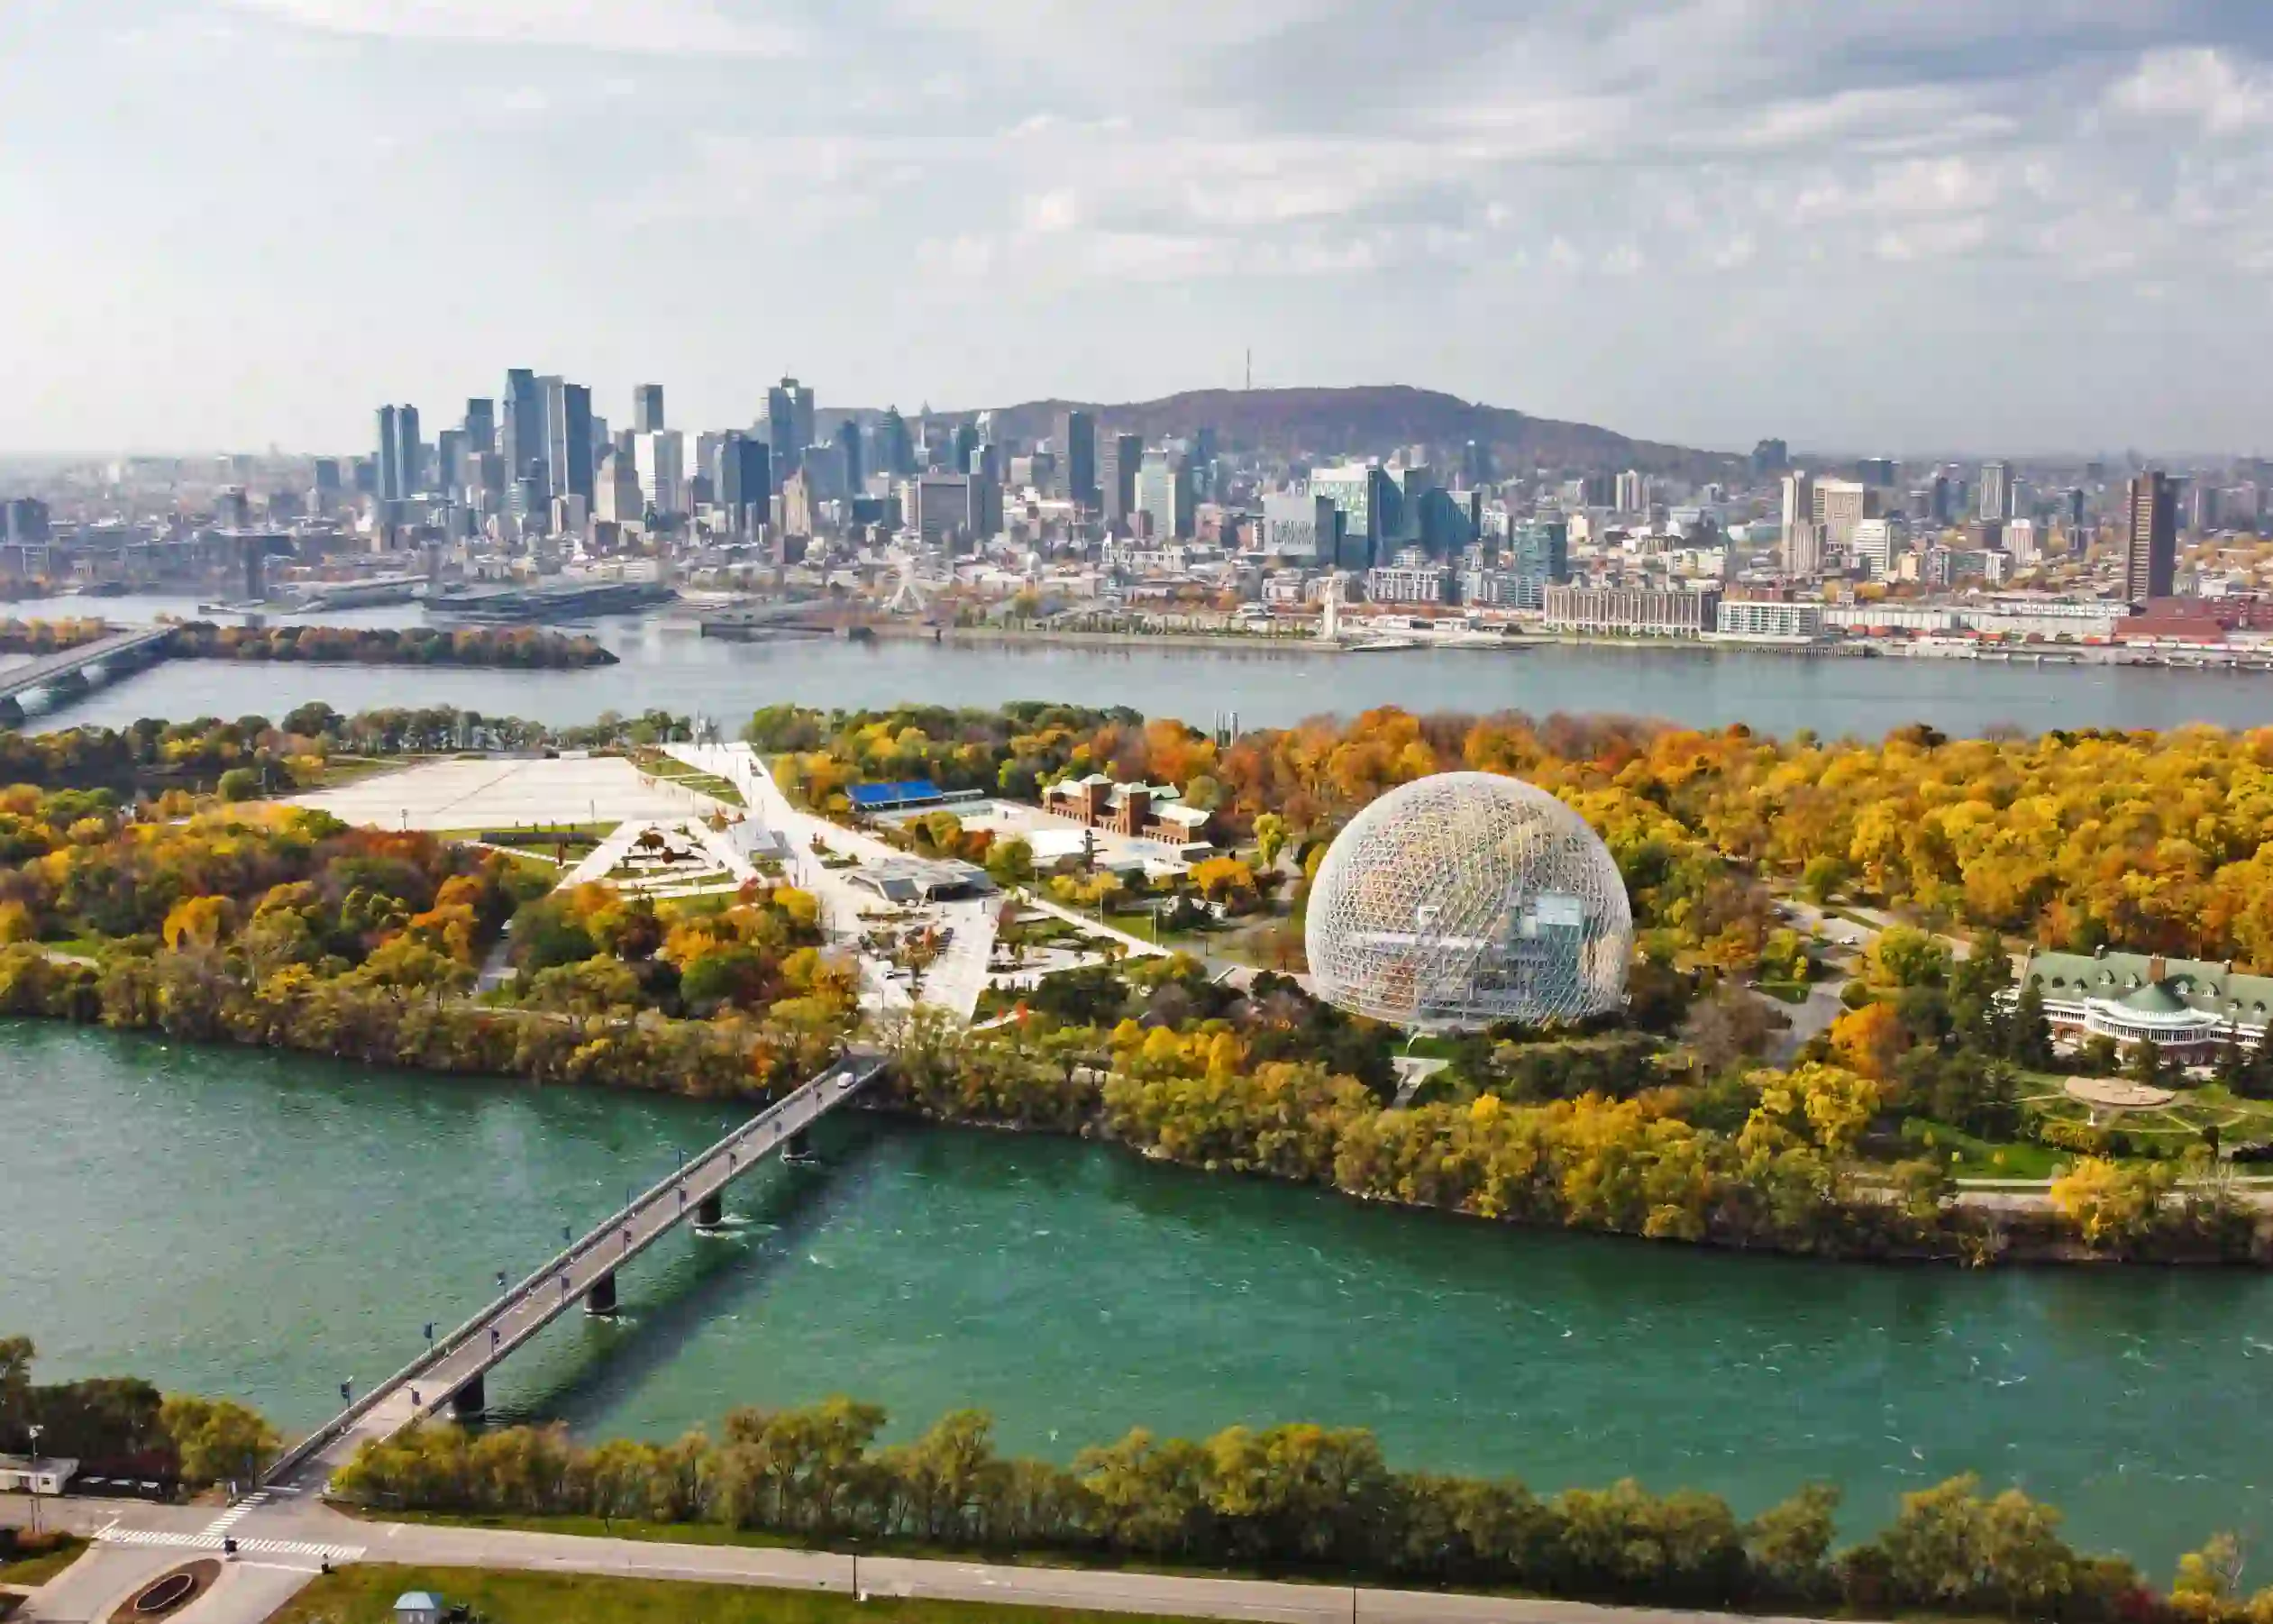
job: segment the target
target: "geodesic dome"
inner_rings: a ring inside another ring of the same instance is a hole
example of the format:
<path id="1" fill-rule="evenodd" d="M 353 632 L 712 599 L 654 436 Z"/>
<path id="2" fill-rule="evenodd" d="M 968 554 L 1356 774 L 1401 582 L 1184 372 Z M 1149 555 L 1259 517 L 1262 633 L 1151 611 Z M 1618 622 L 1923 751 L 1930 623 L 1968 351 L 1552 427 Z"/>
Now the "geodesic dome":
<path id="1" fill-rule="evenodd" d="M 1338 834 L 1316 874 L 1309 901 L 1305 945 L 1317 995 L 1342 1008 L 1408 1027 L 1432 1030 L 1478 1027 L 1503 1021 L 1575 1020 L 1620 1006 L 1633 935 L 1625 887 L 1610 852 L 1578 815 L 1556 798 L 1521 780 L 1485 772 L 1439 773 L 1399 788 L 1367 806 Z"/>

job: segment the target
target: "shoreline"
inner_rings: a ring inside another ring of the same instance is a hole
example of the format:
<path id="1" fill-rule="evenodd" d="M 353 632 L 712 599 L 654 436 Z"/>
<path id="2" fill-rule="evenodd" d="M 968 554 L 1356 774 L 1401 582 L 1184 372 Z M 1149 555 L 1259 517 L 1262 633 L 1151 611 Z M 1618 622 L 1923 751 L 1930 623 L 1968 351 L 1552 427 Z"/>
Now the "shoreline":
<path id="1" fill-rule="evenodd" d="M 1290 1189 L 1313 1190 L 1337 1200 L 1529 1234 L 1575 1235 L 1698 1252 L 1838 1264 L 1992 1267 L 2268 1269 L 2264 1259 L 2191 1253 L 2174 1255 L 2129 1256 L 2090 1252 L 2057 1229 L 2058 1219 L 2048 1200 L 2018 1211 L 2010 1206 L 1966 1202 L 1960 1191 L 1949 1210 L 1978 1214 L 1999 1244 L 1986 1253 L 1971 1253 L 1961 1244 L 1968 1231 L 1950 1230 L 1948 1250 L 1827 1246 L 1815 1249 L 1738 1243 L 1710 1236 L 1693 1239 L 1645 1235 L 1618 1228 L 1538 1222 L 1480 1214 L 1454 1206 L 1402 1200 L 1256 1169 L 1199 1163 L 1121 1140 L 1093 1117 L 1069 1129 L 997 1118 L 941 1115 L 897 1092 L 887 1071 L 887 1094 L 861 1107 L 863 1112 L 927 1127 L 1079 1141 L 1113 1149 L 1144 1163 L 1208 1181 L 1250 1180 Z M 586 1089 L 607 1094 L 653 1094 L 690 1100 L 704 1097 L 586 1078 L 539 1080 L 479 1069 L 381 1061 L 289 1045 L 221 1037 L 204 1039 L 169 1033 L 161 1026 L 86 1022 L 43 1011 L 11 1009 L 0 1020 L 21 1020 L 158 1042 L 185 1043 L 209 1051 L 245 1050 L 306 1061 L 376 1067 L 395 1073 L 507 1086 Z M 543 1017 L 543 1012 L 506 1006 L 478 1013 L 504 1019 Z M 765 1091 L 753 1090 L 736 1100 L 762 1099 Z"/>

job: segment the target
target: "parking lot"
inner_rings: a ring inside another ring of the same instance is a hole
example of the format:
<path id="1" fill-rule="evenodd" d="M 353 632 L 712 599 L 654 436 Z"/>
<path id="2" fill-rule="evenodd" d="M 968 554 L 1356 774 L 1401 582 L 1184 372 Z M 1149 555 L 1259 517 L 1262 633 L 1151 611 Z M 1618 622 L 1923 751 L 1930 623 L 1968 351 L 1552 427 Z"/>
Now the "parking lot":
<path id="1" fill-rule="evenodd" d="M 667 820 L 715 810 L 720 804 L 694 791 L 646 777 L 625 758 L 565 755 L 555 759 L 483 759 L 434 762 L 293 798 L 293 804 L 320 808 L 352 824 L 426 830 L 505 830 L 534 826 L 592 823 L 613 825 L 630 819 Z"/>

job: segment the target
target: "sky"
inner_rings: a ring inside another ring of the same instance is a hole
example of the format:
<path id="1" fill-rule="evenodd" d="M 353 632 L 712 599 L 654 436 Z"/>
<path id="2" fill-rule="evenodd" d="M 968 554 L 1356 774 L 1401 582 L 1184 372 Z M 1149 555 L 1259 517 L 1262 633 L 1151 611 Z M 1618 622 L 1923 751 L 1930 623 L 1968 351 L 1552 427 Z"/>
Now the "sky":
<path id="1" fill-rule="evenodd" d="M 827 405 L 968 407 L 1055 396 L 1111 402 L 1240 383 L 1249 351 L 1256 385 L 1403 383 L 1679 443 L 1745 450 L 1762 435 L 1856 453 L 2273 451 L 2273 6 L 2263 0 L 0 0 L 0 452 L 365 448 L 379 403 L 410 400 L 438 427 L 520 365 L 589 382 L 598 412 L 627 422 L 633 385 L 661 380 L 680 426 L 748 424 L 771 379 L 794 372 Z"/>

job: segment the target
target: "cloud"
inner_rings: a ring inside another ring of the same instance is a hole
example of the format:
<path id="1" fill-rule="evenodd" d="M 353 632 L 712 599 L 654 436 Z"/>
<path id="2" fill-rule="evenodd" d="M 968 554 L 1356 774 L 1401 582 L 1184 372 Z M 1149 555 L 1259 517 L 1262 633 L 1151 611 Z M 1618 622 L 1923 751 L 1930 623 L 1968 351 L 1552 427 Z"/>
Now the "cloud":
<path id="1" fill-rule="evenodd" d="M 2195 123 L 2213 134 L 2228 135 L 2273 123 L 2273 84 L 2264 73 L 2243 70 L 2225 51 L 2210 47 L 2149 50 L 2141 57 L 2135 70 L 2109 88 L 2107 103 L 2120 112 L 2146 117 Z"/>
<path id="2" fill-rule="evenodd" d="M 227 0 L 228 4 L 308 29 L 360 36 L 496 43 L 525 48 L 549 46 L 657 55 L 720 55 L 778 57 L 798 53 L 802 36 L 778 23 L 757 23 L 727 17 L 712 0 Z"/>
<path id="3" fill-rule="evenodd" d="M 2244 426 L 2273 417 L 2273 383 L 2143 382 L 2120 392 L 2077 383 L 2076 332 L 2152 333 L 2180 351 L 2273 342 L 2273 306 L 2255 284 L 2273 261 L 2273 24 L 2251 0 L 1449 0 L 1397 8 L 1339 0 L 881 0 L 865 10 L 810 0 L 137 0 L 124 36 L 118 7 L 46 5 L 0 74 L 0 167 L 39 165 L 67 264 L 140 252 L 127 220 L 212 216 L 252 194 L 297 200 L 269 213 L 274 251 L 168 271 L 279 351 L 291 347 L 260 306 L 365 274 L 313 211 L 342 187 L 405 217 L 437 197 L 476 198 L 424 276 L 455 287 L 469 256 L 549 266 L 508 302 L 455 297 L 431 328 L 452 370 L 474 354 L 616 347 L 642 376 L 702 335 L 688 373 L 777 370 L 790 339 L 886 393 L 979 396 L 1007 372 L 1039 389 L 1110 389 L 1136 375 L 1173 387 L 1180 356 L 1246 343 L 1314 358 L 1312 376 L 1387 376 L 1419 357 L 1468 395 L 1519 377 L 1529 405 L 1573 415 L 1689 397 L 1646 387 L 1687 343 L 1774 331 L 1807 348 L 1830 410 L 1906 411 L 1868 380 L 1948 351 L 1957 367 L 1990 350 L 2012 364 L 1914 407 L 1959 421 L 1995 399 L 2081 415 L 2159 401 L 2192 423 L 2256 390 Z M 645 255 L 590 252 L 594 234 L 653 227 L 688 285 L 732 288 L 701 324 L 647 297 Z M 1741 378 L 1691 412 L 1730 418 L 1730 442 L 1803 430 L 1790 394 Z M 180 93 L 225 65 L 248 67 L 225 108 Z M 369 398 L 401 398 L 410 379 L 357 384 L 356 435 Z M 564 351 L 547 363 L 601 376 L 606 361 Z M 2141 287 L 2161 288 L 2163 316 L 2138 315 Z"/>

